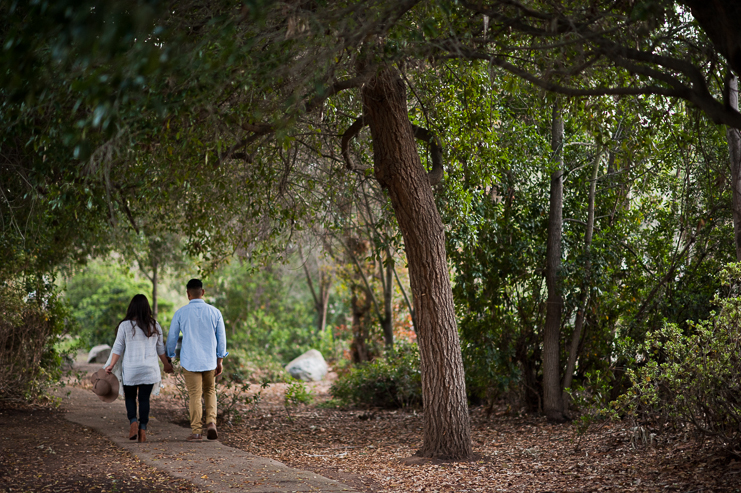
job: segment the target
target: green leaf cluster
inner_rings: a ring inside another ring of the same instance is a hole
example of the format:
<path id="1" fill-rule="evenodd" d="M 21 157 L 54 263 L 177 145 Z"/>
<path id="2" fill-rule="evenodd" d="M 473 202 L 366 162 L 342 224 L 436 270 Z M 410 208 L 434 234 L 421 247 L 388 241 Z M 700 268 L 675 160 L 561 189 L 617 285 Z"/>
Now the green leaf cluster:
<path id="1" fill-rule="evenodd" d="M 741 262 L 727 265 L 718 275 L 728 290 L 726 296 L 716 296 L 714 303 L 718 309 L 708 319 L 690 323 L 684 330 L 676 324 L 666 323 L 661 329 L 649 332 L 637 356 L 640 366 L 627 372 L 633 386 L 612 405 L 640 418 L 646 413 L 657 414 L 680 430 L 689 428 L 708 436 L 730 450 L 738 450 L 741 445 L 741 341 L 741 299 L 738 290 L 741 280 Z"/>
<path id="2" fill-rule="evenodd" d="M 422 394 L 419 352 L 417 344 L 399 343 L 394 346 L 393 351 L 387 351 L 383 356 L 368 363 L 364 363 L 352 368 L 345 374 L 340 376 L 331 386 L 330 392 L 334 399 L 345 405 L 350 405 L 367 407 L 400 408 L 418 405 L 422 404 Z"/>

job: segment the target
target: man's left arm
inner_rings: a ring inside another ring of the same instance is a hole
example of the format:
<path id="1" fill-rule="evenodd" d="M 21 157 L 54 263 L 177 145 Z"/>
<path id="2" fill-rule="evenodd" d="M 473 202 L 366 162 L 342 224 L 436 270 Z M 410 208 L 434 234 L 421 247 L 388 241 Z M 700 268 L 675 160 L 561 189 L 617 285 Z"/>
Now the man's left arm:
<path id="1" fill-rule="evenodd" d="M 228 354 L 226 350 L 226 339 L 225 326 L 221 312 L 217 310 L 218 315 L 215 332 L 217 344 L 216 347 L 217 364 L 215 373 L 215 377 L 221 374 L 223 370 L 222 361 Z"/>
<path id="2" fill-rule="evenodd" d="M 180 334 L 179 318 L 179 311 L 176 311 L 171 321 L 168 334 L 166 345 L 166 356 L 170 362 L 176 355 L 176 351 L 177 341 Z"/>

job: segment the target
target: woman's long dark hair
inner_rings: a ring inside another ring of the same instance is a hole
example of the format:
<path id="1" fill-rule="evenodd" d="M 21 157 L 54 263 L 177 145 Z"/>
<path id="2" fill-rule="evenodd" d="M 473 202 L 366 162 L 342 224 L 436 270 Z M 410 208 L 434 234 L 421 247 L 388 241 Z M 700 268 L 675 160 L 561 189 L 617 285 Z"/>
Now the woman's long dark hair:
<path id="1" fill-rule="evenodd" d="M 119 324 L 125 321 L 132 321 L 137 323 L 132 325 L 135 335 L 136 331 L 136 326 L 137 324 L 148 338 L 157 333 L 156 325 L 156 321 L 153 316 L 152 311 L 146 296 L 142 294 L 137 294 L 132 299 L 128 307 L 126 315 Z"/>

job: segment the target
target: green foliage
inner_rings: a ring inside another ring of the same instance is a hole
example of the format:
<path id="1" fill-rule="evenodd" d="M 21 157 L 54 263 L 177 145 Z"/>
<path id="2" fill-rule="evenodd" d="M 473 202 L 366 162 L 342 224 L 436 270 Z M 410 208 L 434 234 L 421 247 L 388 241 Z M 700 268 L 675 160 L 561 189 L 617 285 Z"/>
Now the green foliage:
<path id="1" fill-rule="evenodd" d="M 145 294 L 151 302 L 151 285 L 145 281 L 137 280 L 129 270 L 115 263 L 95 260 L 85 266 L 80 273 L 72 276 L 68 279 L 65 293 L 73 314 L 79 325 L 79 337 L 89 346 L 100 344 L 113 344 L 118 323 L 124 316 L 133 296 L 140 293 Z"/>
<path id="2" fill-rule="evenodd" d="M 313 402 L 313 395 L 311 389 L 307 388 L 302 382 L 295 381 L 286 388 L 284 398 L 283 404 L 290 421 L 293 421 L 289 408 L 298 406 L 301 404 L 307 405 Z"/>
<path id="3" fill-rule="evenodd" d="M 209 301 L 220 309 L 224 317 L 230 347 L 241 348 L 252 361 L 271 359 L 282 366 L 309 349 L 318 349 L 324 354 L 335 354 L 337 344 L 329 327 L 322 333 L 317 333 L 314 320 L 315 312 L 301 270 L 297 272 L 280 265 L 257 269 L 239 261 L 235 260 L 214 273 L 205 283 L 206 295 Z"/>
<path id="4" fill-rule="evenodd" d="M 0 395 L 8 399 L 23 399 L 27 401 L 34 401 L 44 397 L 49 386 L 60 381 L 65 356 L 56 347 L 61 338 L 73 327 L 74 321 L 70 315 L 69 307 L 59 295 L 54 284 L 46 281 L 42 278 L 18 278 L 0 283 Z"/>
<path id="5" fill-rule="evenodd" d="M 339 377 L 330 388 L 330 392 L 333 398 L 346 405 L 392 408 L 413 406 L 422 404 L 422 395 L 419 352 L 417 344 L 400 343 L 382 357 L 376 359 L 371 362 L 358 365 L 350 369 L 348 373 Z"/>
<path id="6" fill-rule="evenodd" d="M 290 384 L 286 389 L 284 397 L 284 407 L 293 406 L 297 406 L 300 404 L 309 404 L 314 401 L 312 391 L 301 382 L 296 381 L 296 382 Z"/>
<path id="7" fill-rule="evenodd" d="M 578 409 L 579 413 L 575 423 L 578 435 L 580 440 L 594 423 L 610 418 L 616 418 L 617 414 L 609 406 L 613 377 L 609 371 L 596 369 L 586 373 L 582 381 L 566 390 L 571 399 L 571 407 Z"/>
<path id="8" fill-rule="evenodd" d="M 728 189 L 718 181 L 727 165 L 727 146 L 723 131 L 687 107 L 655 97 L 636 99 L 595 98 L 563 99 L 565 120 L 562 261 L 559 276 L 563 300 L 560 362 L 567 362 L 577 312 L 586 307 L 575 377 L 576 387 L 595 371 L 613 387 L 611 398 L 625 389 L 624 367 L 634 365 L 635 346 L 643 341 L 646 331 L 660 327 L 664 319 L 686 328 L 687 321 L 707 318 L 711 299 L 719 286 L 712 274 L 733 256 Z M 446 163 L 450 178 L 438 187 L 436 199 L 444 223 L 452 226 L 445 233 L 468 390 L 472 399 L 491 398 L 516 388 L 530 410 L 539 409 L 542 376 L 541 345 L 547 295 L 544 276 L 551 170 L 550 125 L 553 100 L 535 92 L 510 75 L 493 72 L 474 63 L 448 62 L 415 77 L 416 91 L 429 97 L 409 111 L 417 124 L 437 124 L 449 157 Z M 589 187 L 597 165 L 594 232 L 589 251 L 584 251 Z M 592 268 L 586 273 L 587 259 Z"/>
<path id="9" fill-rule="evenodd" d="M 741 354 L 741 297 L 738 289 L 741 284 L 741 263 L 728 264 L 719 277 L 731 289 L 728 297 L 715 296 L 715 303 L 720 310 L 707 320 L 689 323 L 684 331 L 676 324 L 668 323 L 658 330 L 650 332 L 641 348 L 642 366 L 628 371 L 633 386 L 613 405 L 639 417 L 645 413 L 658 414 L 678 428 L 690 427 L 717 440 L 721 445 L 737 452 L 741 446 Z"/>
<path id="10" fill-rule="evenodd" d="M 223 360 L 225 372 L 238 381 L 249 381 L 252 383 L 260 383 L 264 382 L 275 383 L 281 383 L 286 382 L 291 378 L 285 370 L 283 365 L 271 354 L 256 350 L 245 349 L 238 347 L 234 348 L 230 347 L 228 357 Z"/>

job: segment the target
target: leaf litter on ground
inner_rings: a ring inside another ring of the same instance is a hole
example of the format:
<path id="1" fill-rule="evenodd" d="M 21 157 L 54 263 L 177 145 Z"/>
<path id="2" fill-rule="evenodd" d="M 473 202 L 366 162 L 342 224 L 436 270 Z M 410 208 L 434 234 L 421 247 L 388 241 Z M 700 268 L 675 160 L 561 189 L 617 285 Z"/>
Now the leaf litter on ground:
<path id="1" fill-rule="evenodd" d="M 408 460 L 422 445 L 423 414 L 420 409 L 389 410 L 324 408 L 316 405 L 328 400 L 329 381 L 307 384 L 316 398 L 313 405 L 302 405 L 288 416 L 283 406 L 283 395 L 288 384 L 274 384 L 264 391 L 258 408 L 242 408 L 240 419 L 220 427 L 220 438 L 225 444 L 335 479 L 364 492 L 384 492 L 613 491 L 661 492 L 672 491 L 741 491 L 741 462 L 722 453 L 705 439 L 656 428 L 650 442 L 641 438 L 650 434 L 638 434 L 631 423 L 607 422 L 580 437 L 572 424 L 551 424 L 539 415 L 511 413 L 504 404 L 489 415 L 480 407 L 471 408 L 472 435 L 475 458 L 469 461 Z M 185 421 L 184 408 L 166 389 L 162 397 L 153 402 L 156 411 L 181 424 Z M 249 393 L 259 392 L 259 386 L 252 385 Z"/>

